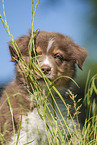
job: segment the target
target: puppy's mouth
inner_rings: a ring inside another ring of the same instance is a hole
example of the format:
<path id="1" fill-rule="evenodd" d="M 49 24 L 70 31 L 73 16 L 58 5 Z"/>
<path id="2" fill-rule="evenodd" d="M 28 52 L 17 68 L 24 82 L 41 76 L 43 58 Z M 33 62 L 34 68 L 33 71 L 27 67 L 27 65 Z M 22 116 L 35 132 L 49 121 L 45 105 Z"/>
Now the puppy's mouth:
<path id="1" fill-rule="evenodd" d="M 44 79 L 46 79 L 42 77 L 37 79 L 39 83 L 40 82 L 44 82 Z M 51 78 L 47 77 L 50 81 L 52 81 Z"/>
<path id="2" fill-rule="evenodd" d="M 44 77 L 39 73 L 36 71 L 35 70 L 35 75 L 39 83 L 40 82 L 44 82 L 45 77 L 46 76 L 50 81 L 52 81 L 51 74 L 43 74 L 45 75 Z"/>
<path id="3" fill-rule="evenodd" d="M 50 80 L 51 81 L 52 81 L 51 77 L 47 75 L 44 76 L 44 77 L 40 76 L 42 77 L 37 76 L 38 83 L 39 82 L 44 82 L 44 81 L 46 78 Z M 47 77 L 45 77 L 45 76 L 46 76 Z"/>

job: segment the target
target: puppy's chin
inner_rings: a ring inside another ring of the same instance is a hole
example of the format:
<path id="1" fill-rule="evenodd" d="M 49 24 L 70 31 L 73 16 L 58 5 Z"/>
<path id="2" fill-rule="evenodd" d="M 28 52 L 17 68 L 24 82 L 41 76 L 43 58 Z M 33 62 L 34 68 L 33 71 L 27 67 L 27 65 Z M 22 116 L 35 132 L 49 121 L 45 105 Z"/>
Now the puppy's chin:
<path id="1" fill-rule="evenodd" d="M 47 82 L 48 85 L 50 85 L 48 81 L 47 80 L 48 78 L 50 81 L 51 82 L 52 82 L 51 79 L 47 77 L 47 79 L 46 78 L 41 78 L 43 77 L 37 79 L 37 80 L 41 87 L 43 87 L 41 86 L 45 87 Z"/>
<path id="2" fill-rule="evenodd" d="M 59 86 L 58 83 L 59 85 L 59 81 L 57 79 L 57 82 L 56 80 L 54 84 L 54 80 L 50 77 L 44 78 L 40 77 L 42 78 L 38 78 L 37 80 L 41 87 L 42 88 L 47 89 L 47 87 L 51 86 L 49 85 L 55 86 L 58 90 Z M 48 80 L 47 81 L 47 79 L 48 79 Z"/>
<path id="3" fill-rule="evenodd" d="M 38 79 L 38 83 L 40 84 L 41 91 L 42 89 L 46 96 L 47 94 L 48 96 L 49 88 L 47 87 L 50 87 L 50 89 L 52 93 L 54 96 L 55 97 L 57 97 L 57 99 L 60 98 L 59 96 L 53 87 L 51 87 L 50 86 L 50 85 L 47 81 L 47 85 L 45 82 L 43 78 L 42 77 L 39 81 Z M 68 94 L 68 89 L 70 89 L 66 86 L 65 85 L 65 84 L 60 85 L 62 86 L 58 85 L 59 83 L 59 81 L 57 81 L 57 82 L 52 84 L 52 85 L 53 86 L 57 89 L 58 93 L 59 91 L 60 93 L 64 98 L 64 94 L 67 98 Z M 50 80 L 52 82 L 50 83 L 54 82 Z M 50 92 L 49 95 L 50 97 Z"/>

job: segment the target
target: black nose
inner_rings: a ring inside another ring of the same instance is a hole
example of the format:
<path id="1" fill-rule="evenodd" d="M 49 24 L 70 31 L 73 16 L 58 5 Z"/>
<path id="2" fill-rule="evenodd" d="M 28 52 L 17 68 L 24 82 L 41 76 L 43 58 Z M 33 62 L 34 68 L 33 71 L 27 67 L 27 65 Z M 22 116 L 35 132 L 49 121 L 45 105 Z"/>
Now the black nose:
<path id="1" fill-rule="evenodd" d="M 45 75 L 50 73 L 51 71 L 51 67 L 49 66 L 45 66 L 47 65 L 41 67 L 42 72 L 45 74 Z"/>

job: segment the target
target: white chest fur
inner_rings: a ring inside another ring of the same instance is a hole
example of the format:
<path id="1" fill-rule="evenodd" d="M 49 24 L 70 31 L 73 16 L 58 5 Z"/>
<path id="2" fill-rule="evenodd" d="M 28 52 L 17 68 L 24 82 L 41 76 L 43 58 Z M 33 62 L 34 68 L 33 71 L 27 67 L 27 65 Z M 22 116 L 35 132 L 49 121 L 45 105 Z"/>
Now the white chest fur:
<path id="1" fill-rule="evenodd" d="M 48 145 L 47 133 L 44 122 L 41 118 L 39 114 L 38 113 L 37 109 L 36 107 L 33 111 L 28 113 L 28 115 L 23 115 L 22 118 L 22 123 L 20 133 L 18 144 L 19 145 L 24 145 L 28 143 L 31 145 Z M 62 113 L 65 120 L 67 120 L 66 109 L 65 107 L 59 99 L 57 99 L 57 102 L 60 109 Z M 9 144 L 10 145 L 14 145 L 16 143 L 18 135 L 18 134 L 19 133 L 15 134 L 15 139 L 13 135 L 12 140 Z M 73 124 L 70 118 L 68 121 L 69 127 L 73 129 Z M 74 123 L 76 124 L 76 122 L 74 119 Z M 65 128 L 65 123 L 64 126 Z M 53 124 L 53 121 L 52 122 Z"/>
<path id="2" fill-rule="evenodd" d="M 42 143 L 43 145 L 47 145 L 48 144 L 47 142 L 47 138 L 45 126 L 43 121 L 40 117 L 38 113 L 36 108 L 31 112 L 29 112 L 27 116 L 23 116 L 22 119 L 22 123 L 20 133 L 18 145 L 22 145 L 28 143 L 30 143 L 30 145 L 40 145 L 42 141 Z M 16 134 L 14 139 L 14 137 L 12 137 L 12 141 L 8 144 L 11 145 L 15 144 L 15 143 L 17 139 L 18 134 Z"/>

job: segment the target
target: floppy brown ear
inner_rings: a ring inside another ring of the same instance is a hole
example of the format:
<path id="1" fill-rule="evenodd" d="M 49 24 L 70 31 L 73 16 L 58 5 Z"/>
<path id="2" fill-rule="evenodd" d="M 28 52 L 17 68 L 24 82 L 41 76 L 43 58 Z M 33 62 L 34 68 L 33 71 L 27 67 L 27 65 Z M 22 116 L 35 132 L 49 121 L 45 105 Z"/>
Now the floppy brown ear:
<path id="1" fill-rule="evenodd" d="M 64 45 L 65 49 L 68 54 L 70 59 L 73 60 L 74 60 L 74 61 L 78 66 L 82 71 L 83 65 L 83 64 L 88 54 L 87 50 L 84 48 L 83 48 L 79 45 L 73 42 L 71 38 L 67 36 L 63 37 L 65 38 L 64 41 Z"/>
<path id="2" fill-rule="evenodd" d="M 28 55 L 28 46 L 30 38 L 30 36 L 25 35 L 21 37 L 20 37 L 16 40 L 15 41 L 23 56 L 24 55 Z M 18 59 L 18 56 L 14 48 L 14 47 L 10 41 L 9 43 L 9 48 L 11 56 L 11 61 L 14 62 Z"/>
<path id="3" fill-rule="evenodd" d="M 72 48 L 72 57 L 75 61 L 79 68 L 82 70 L 83 66 L 83 64 L 88 54 L 87 50 L 81 47 L 80 45 L 73 43 Z"/>

